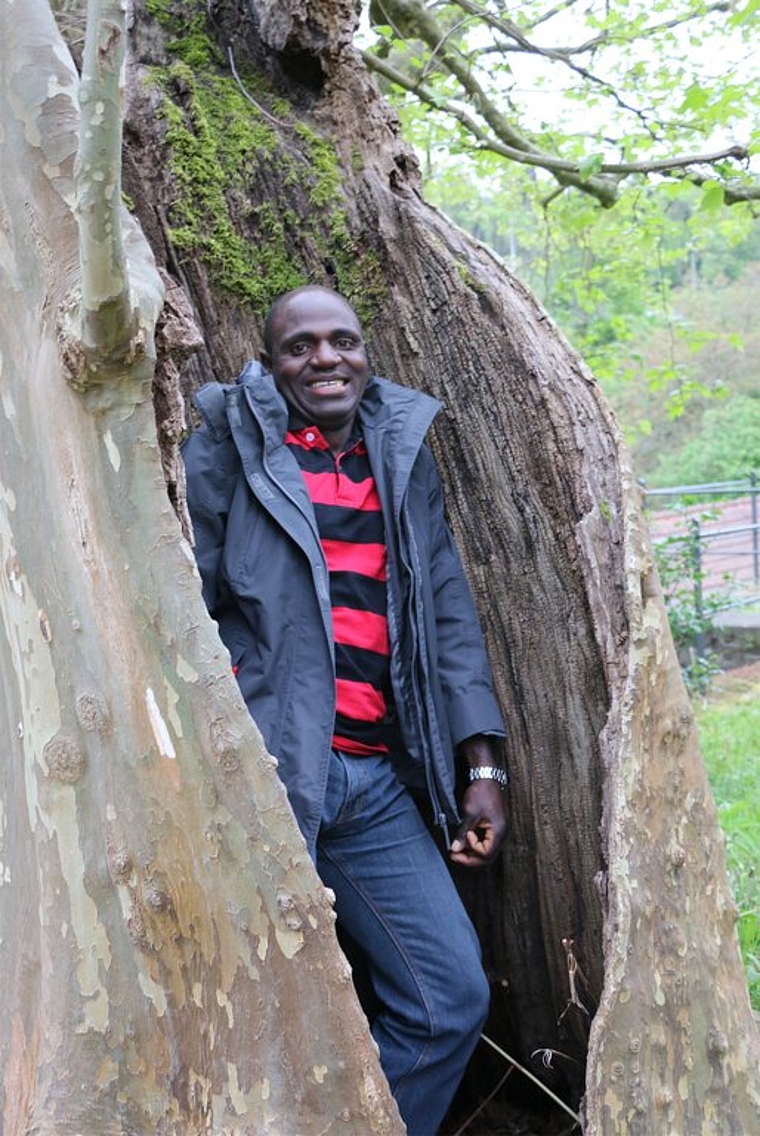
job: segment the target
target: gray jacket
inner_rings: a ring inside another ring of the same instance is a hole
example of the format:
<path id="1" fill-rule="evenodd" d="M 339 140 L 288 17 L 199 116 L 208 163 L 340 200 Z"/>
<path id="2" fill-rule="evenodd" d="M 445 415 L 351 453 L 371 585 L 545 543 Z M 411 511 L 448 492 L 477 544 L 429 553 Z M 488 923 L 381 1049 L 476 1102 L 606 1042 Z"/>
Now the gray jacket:
<path id="1" fill-rule="evenodd" d="M 203 423 L 184 444 L 188 504 L 195 531 L 195 553 L 203 583 L 204 599 L 226 645 L 245 701 L 279 767 L 294 813 L 310 849 L 314 848 L 323 804 L 335 710 L 334 652 L 328 574 L 305 481 L 284 442 L 288 419 L 287 404 L 258 363 L 249 363 L 234 385 L 208 384 L 195 398 Z M 504 733 L 473 601 L 444 514 L 441 484 L 423 437 L 441 405 L 435 399 L 381 379 L 372 378 L 357 412 L 383 509 L 388 559 L 388 611 L 392 688 L 406 752 L 400 760 L 400 774 L 408 784 L 426 785 L 438 823 L 456 822 L 454 747 L 475 733 Z"/>

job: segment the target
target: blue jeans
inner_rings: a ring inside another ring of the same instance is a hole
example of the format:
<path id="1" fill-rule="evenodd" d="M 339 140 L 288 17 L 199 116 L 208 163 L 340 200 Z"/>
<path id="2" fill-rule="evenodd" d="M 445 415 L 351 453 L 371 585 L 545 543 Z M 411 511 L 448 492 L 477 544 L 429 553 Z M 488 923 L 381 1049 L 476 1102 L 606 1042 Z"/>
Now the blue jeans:
<path id="1" fill-rule="evenodd" d="M 414 803 L 386 756 L 359 757 L 333 752 L 317 849 L 317 869 L 324 883 L 335 892 L 338 921 L 364 953 L 380 1009 L 371 1027 L 386 1077 L 410 1136 L 435 1136 L 478 1039 L 488 1010 L 489 987 L 481 966 L 479 944 L 445 864 Z"/>

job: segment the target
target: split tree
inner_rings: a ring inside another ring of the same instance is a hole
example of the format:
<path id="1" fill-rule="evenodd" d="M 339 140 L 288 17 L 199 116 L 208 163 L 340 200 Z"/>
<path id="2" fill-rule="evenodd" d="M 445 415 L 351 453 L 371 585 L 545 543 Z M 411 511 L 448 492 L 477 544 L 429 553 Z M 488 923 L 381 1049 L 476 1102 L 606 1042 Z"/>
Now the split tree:
<path id="1" fill-rule="evenodd" d="M 0 466 L 2 790 L 2 1103 L 5 1133 L 394 1133 L 402 1131 L 334 935 L 331 902 L 316 878 L 270 759 L 239 697 L 226 654 L 203 607 L 184 522 L 177 445 L 186 390 L 206 379 L 226 380 L 259 348 L 262 316 L 272 296 L 304 280 L 335 283 L 356 306 L 368 332 L 374 368 L 439 396 L 446 406 L 432 439 L 490 647 L 508 730 L 511 836 L 489 877 L 464 882 L 495 987 L 488 1036 L 583 1109 L 589 1134 L 753 1132 L 758 1126 L 758 1043 L 737 951 L 722 847 L 631 474 L 615 423 L 591 375 L 525 289 L 493 257 L 423 203 L 413 158 L 352 46 L 356 6 L 349 0 L 230 0 L 223 3 L 135 3 L 126 89 L 123 185 L 131 212 L 119 206 L 118 79 L 126 39 L 124 2 L 90 0 L 89 46 L 79 61 L 79 5 L 58 5 L 69 47 L 44 0 L 3 4 L 0 199 L 2 462 Z M 497 1076 L 486 1048 L 472 1066 L 476 1086 Z"/>

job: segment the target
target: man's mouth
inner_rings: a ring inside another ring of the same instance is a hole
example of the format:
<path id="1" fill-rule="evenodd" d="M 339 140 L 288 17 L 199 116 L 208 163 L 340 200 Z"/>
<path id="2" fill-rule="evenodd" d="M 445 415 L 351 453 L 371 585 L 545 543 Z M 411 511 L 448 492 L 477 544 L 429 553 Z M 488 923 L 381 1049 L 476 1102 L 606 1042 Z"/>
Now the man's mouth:
<path id="1" fill-rule="evenodd" d="M 340 377 L 330 377 L 332 378 L 315 379 L 311 380 L 306 384 L 309 389 L 341 389 L 348 384 L 348 380 Z"/>

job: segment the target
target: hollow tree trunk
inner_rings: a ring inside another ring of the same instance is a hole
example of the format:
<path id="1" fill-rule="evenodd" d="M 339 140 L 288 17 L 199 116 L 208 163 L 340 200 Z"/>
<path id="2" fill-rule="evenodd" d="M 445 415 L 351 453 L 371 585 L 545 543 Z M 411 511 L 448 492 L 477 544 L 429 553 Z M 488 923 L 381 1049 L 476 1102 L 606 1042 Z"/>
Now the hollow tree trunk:
<path id="1" fill-rule="evenodd" d="M 511 833 L 499 865 L 487 876 L 461 882 L 480 932 L 495 991 L 488 1035 L 573 1099 L 585 1089 L 586 1131 L 605 1134 L 726 1133 L 759 1131 L 757 1041 L 738 957 L 718 831 L 640 517 L 636 491 L 615 424 L 593 380 L 532 298 L 498 262 L 420 200 L 414 162 L 350 47 L 355 5 L 346 0 L 229 1 L 136 7 L 126 150 L 126 189 L 159 263 L 190 297 L 206 343 L 184 370 L 186 383 L 229 378 L 259 346 L 262 315 L 273 295 L 303 280 L 334 281 L 355 304 L 367 328 L 375 370 L 438 395 L 446 405 L 433 436 L 455 528 L 477 596 L 507 720 Z M 3 385 L 3 712 L 10 743 L 4 770 L 3 978 L 13 1009 L 1 1027 L 7 1131 L 195 1131 L 364 1132 L 399 1130 L 332 937 L 330 912 L 262 748 L 248 725 L 162 488 L 148 404 L 149 366 L 129 372 L 98 407 L 65 386 L 57 362 L 55 317 L 71 282 L 74 239 L 68 201 L 70 149 L 61 139 L 75 77 L 38 44 L 44 3 L 27 5 L 37 36 L 30 48 L 17 12 L 4 29 L 3 143 L 17 164 L 1 163 L 4 226 Z M 167 477 L 181 500 L 181 476 L 162 414 Z M 472 1066 L 476 1085 L 496 1075 L 486 1049 Z M 555 1053 L 550 1070 L 531 1054 Z"/>

